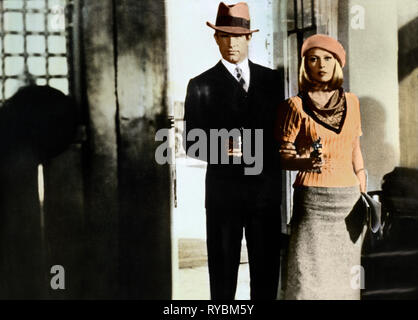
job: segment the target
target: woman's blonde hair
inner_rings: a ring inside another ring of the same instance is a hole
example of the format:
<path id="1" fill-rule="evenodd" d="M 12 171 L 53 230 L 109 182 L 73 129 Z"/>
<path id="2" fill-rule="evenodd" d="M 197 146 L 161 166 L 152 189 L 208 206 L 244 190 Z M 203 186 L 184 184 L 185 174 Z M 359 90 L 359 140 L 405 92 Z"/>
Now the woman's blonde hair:
<path id="1" fill-rule="evenodd" d="M 300 68 L 299 73 L 299 77 L 298 82 L 300 91 L 308 91 L 314 87 L 318 86 L 318 84 L 310 79 L 307 69 L 305 55 L 302 59 Z M 336 62 L 333 75 L 330 81 L 324 86 L 323 90 L 334 90 L 340 88 L 344 81 L 342 68 L 338 60 L 335 58 Z"/>

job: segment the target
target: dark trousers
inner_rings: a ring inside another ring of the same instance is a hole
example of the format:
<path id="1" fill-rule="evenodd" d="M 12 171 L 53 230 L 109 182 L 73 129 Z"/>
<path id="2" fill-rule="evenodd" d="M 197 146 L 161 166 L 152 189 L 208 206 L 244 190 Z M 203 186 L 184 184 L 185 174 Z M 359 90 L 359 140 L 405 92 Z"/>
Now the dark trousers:
<path id="1" fill-rule="evenodd" d="M 211 300 L 233 300 L 235 296 L 240 259 L 241 243 L 244 233 L 246 238 L 249 259 L 251 299 L 258 300 L 271 300 L 277 298 L 280 264 L 280 252 L 281 224 L 280 207 L 265 209 L 259 209 L 239 205 L 235 209 L 221 208 L 206 208 L 207 244 Z"/>

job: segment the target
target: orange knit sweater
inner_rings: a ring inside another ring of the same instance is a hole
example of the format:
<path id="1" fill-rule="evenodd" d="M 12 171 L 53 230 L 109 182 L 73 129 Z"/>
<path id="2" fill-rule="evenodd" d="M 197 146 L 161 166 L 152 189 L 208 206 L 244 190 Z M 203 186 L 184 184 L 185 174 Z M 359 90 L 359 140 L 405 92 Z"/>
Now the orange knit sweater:
<path id="1" fill-rule="evenodd" d="M 321 169 L 321 173 L 302 171 L 298 171 L 294 186 L 340 187 L 359 185 L 359 181 L 353 170 L 352 159 L 353 145 L 357 137 L 362 135 L 359 102 L 358 98 L 352 93 L 345 93 L 347 106 L 345 117 L 343 116 L 343 125 L 341 131 L 338 133 L 325 127 L 324 125 L 314 119 L 304 111 L 301 98 L 297 96 L 288 99 L 279 106 L 276 130 L 276 138 L 280 143 L 287 142 L 294 143 L 299 154 L 303 154 L 308 157 L 311 150 L 310 145 L 321 136 L 322 149 L 324 164 Z"/>

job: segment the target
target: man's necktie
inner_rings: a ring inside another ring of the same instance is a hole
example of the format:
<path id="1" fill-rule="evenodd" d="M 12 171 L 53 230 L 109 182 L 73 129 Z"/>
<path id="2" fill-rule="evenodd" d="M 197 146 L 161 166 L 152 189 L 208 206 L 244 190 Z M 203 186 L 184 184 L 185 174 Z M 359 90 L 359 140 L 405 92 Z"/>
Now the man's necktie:
<path id="1" fill-rule="evenodd" d="M 245 81 L 242 75 L 242 71 L 240 67 L 238 66 L 237 65 L 235 71 L 237 79 L 239 83 L 244 89 L 245 90 L 247 91 L 247 86 Z"/>

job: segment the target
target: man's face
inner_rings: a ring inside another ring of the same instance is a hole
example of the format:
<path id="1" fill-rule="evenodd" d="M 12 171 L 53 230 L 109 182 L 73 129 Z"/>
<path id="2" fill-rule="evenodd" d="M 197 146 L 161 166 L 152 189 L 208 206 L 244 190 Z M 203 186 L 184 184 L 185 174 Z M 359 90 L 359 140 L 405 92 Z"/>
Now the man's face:
<path id="1" fill-rule="evenodd" d="M 219 48 L 221 54 L 224 59 L 229 62 L 235 64 L 239 63 L 245 59 L 248 55 L 248 49 L 249 43 L 251 39 L 251 35 L 236 35 L 218 31 L 214 36 L 217 44 Z"/>

